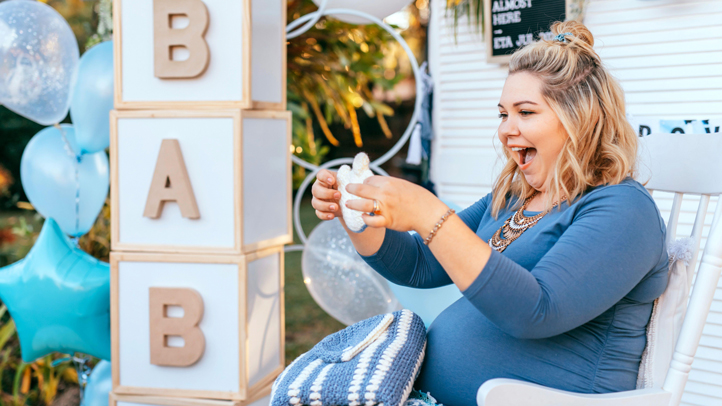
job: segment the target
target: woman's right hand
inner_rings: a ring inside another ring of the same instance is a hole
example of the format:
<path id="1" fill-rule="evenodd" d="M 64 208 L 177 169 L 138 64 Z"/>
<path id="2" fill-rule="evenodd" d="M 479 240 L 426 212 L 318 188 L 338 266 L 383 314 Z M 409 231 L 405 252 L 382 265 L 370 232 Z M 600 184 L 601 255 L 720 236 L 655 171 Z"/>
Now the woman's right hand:
<path id="1" fill-rule="evenodd" d="M 317 178 L 312 187 L 312 205 L 318 218 L 322 220 L 330 220 L 337 216 L 342 221 L 342 214 L 339 202 L 342 194 L 337 190 L 336 173 L 325 169 L 323 169 L 317 174 Z"/>

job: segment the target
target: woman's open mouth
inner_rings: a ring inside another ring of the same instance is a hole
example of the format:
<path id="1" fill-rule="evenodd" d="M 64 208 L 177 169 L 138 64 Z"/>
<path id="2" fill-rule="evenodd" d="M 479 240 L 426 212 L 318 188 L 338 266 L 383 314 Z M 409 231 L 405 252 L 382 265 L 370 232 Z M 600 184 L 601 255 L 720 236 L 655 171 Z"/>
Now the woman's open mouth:
<path id="1" fill-rule="evenodd" d="M 534 148 L 511 147 L 512 151 L 518 152 L 519 160 L 519 166 L 522 171 L 527 169 L 530 165 L 536 155 L 537 150 Z"/>

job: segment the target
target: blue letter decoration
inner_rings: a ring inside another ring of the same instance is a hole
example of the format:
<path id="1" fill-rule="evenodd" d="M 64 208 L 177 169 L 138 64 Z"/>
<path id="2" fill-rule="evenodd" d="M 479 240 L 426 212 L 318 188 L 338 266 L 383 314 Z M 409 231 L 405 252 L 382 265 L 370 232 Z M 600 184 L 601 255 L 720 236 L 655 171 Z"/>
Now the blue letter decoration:
<path id="1" fill-rule="evenodd" d="M 80 352 L 110 361 L 110 276 L 109 265 L 92 257 L 77 247 L 63 232 L 52 218 L 47 218 L 36 242 L 26 257 L 17 262 L 0 269 L 0 298 L 6 305 L 15 323 L 21 346 L 22 357 L 25 362 L 31 362 L 54 351 L 65 353 Z"/>

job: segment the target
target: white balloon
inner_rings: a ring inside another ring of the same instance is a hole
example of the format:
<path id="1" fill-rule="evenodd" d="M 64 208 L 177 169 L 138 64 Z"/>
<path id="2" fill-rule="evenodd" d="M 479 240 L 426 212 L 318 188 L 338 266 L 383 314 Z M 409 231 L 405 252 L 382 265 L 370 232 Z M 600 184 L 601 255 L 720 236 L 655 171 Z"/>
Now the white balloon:
<path id="1" fill-rule="evenodd" d="M 326 9 L 333 9 L 340 8 L 351 9 L 367 13 L 377 18 L 382 19 L 401 10 L 412 1 L 410 0 L 328 0 Z M 351 15 L 333 14 L 332 17 L 345 22 L 355 24 L 367 24 L 372 22 L 367 19 Z M 323 0 L 312 0 L 319 7 Z"/>
<path id="2" fill-rule="evenodd" d="M 77 41 L 70 27 L 63 17 L 51 7 L 38 1 L 16 0 L 8 0 L 0 3 L 0 102 L 13 111 L 40 124 L 49 125 L 62 121 L 68 113 L 72 88 L 77 77 L 77 67 L 79 59 L 79 53 Z"/>
<path id="3" fill-rule="evenodd" d="M 311 233 L 302 254 L 302 271 L 305 284 L 311 295 L 320 307 L 334 318 L 347 325 L 353 324 L 379 314 L 383 314 L 402 309 L 385 278 L 372 269 L 357 253 L 348 235 L 338 220 L 334 220 L 321 222 Z"/>

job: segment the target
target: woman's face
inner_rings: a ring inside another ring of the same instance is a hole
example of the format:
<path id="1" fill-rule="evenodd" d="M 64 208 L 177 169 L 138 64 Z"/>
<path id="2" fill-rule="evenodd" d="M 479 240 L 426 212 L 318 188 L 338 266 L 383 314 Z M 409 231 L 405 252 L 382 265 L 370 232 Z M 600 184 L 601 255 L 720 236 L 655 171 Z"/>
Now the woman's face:
<path id="1" fill-rule="evenodd" d="M 498 131 L 498 137 L 502 143 L 519 167 L 527 182 L 534 188 L 540 191 L 546 191 L 549 179 L 561 150 L 568 136 L 561 122 L 544 99 L 541 92 L 541 81 L 532 74 L 525 72 L 519 72 L 511 75 L 507 78 L 503 89 L 499 105 L 499 109 L 501 121 Z"/>

